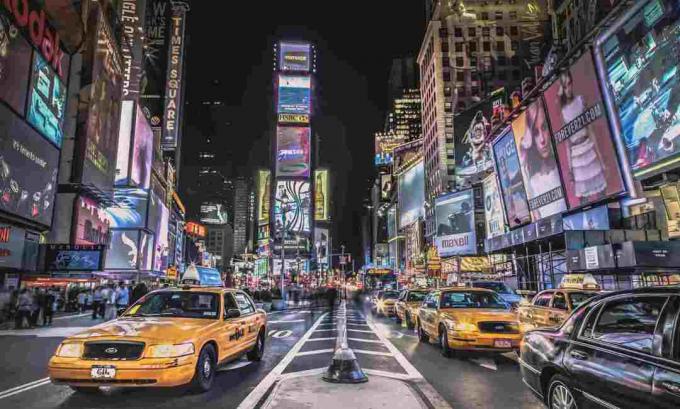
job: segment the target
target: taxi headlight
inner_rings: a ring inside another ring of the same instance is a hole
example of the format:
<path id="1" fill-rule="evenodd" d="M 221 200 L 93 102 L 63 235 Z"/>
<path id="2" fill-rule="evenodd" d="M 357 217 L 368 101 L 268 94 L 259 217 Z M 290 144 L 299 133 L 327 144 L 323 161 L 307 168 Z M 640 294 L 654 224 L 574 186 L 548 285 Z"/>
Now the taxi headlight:
<path id="1" fill-rule="evenodd" d="M 194 354 L 195 351 L 193 343 L 184 343 L 182 344 L 163 344 L 150 346 L 148 350 L 147 357 L 152 358 L 171 358 L 185 356 Z"/>
<path id="2" fill-rule="evenodd" d="M 445 320 L 444 323 L 448 330 L 459 332 L 473 332 L 477 331 L 477 325 L 470 323 L 457 322 L 450 320 Z"/>
<path id="3" fill-rule="evenodd" d="M 76 343 L 70 342 L 68 343 L 64 343 L 60 344 L 59 348 L 57 349 L 56 356 L 60 357 L 69 358 L 80 358 L 83 352 L 83 343 Z"/>

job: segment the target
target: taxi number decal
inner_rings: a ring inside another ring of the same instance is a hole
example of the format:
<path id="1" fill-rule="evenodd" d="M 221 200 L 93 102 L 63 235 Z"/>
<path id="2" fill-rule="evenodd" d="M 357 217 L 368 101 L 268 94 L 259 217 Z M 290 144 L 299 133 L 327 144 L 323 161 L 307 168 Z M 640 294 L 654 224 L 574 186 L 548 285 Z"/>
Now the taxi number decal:
<path id="1" fill-rule="evenodd" d="M 236 329 L 234 333 L 229 338 L 230 341 L 237 340 L 244 336 L 245 332 L 245 330 L 243 329 Z"/>

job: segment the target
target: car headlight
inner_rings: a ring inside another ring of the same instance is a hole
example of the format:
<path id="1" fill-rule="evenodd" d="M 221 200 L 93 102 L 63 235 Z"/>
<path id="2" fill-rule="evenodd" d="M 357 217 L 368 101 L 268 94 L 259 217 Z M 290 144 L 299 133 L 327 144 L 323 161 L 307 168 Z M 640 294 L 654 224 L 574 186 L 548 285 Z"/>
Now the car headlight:
<path id="1" fill-rule="evenodd" d="M 60 344 L 59 348 L 57 349 L 56 356 L 60 357 L 69 358 L 78 358 L 82 356 L 83 350 L 83 344 L 81 343 L 67 342 L 69 343 L 64 343 Z"/>
<path id="2" fill-rule="evenodd" d="M 152 358 L 171 358 L 185 356 L 194 354 L 195 351 L 193 343 L 184 343 L 182 344 L 163 344 L 150 346 L 146 355 L 147 357 Z"/>
<path id="3" fill-rule="evenodd" d="M 450 320 L 445 320 L 444 323 L 448 330 L 460 332 L 473 332 L 477 331 L 477 325 L 470 323 L 457 322 Z"/>

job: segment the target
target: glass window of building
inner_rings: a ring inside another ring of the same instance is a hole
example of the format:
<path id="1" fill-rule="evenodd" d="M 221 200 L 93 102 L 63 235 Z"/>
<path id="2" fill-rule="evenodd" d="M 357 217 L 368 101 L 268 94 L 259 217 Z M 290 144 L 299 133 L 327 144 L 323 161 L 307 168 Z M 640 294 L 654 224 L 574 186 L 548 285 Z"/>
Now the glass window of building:
<path id="1" fill-rule="evenodd" d="M 465 73 L 462 71 L 458 71 L 456 74 L 456 80 L 459 81 L 464 81 L 465 79 Z"/>
<path id="2" fill-rule="evenodd" d="M 441 46 L 442 53 L 443 52 L 448 52 L 449 50 L 449 45 L 447 41 L 442 41 Z"/>
<path id="3" fill-rule="evenodd" d="M 459 87 L 457 90 L 458 96 L 462 96 L 462 97 L 466 96 L 466 88 L 464 87 Z"/>
<path id="4" fill-rule="evenodd" d="M 455 45 L 455 52 L 463 52 L 463 43 L 461 42 L 456 42 Z"/>
<path id="5" fill-rule="evenodd" d="M 517 20 L 517 11 L 510 11 L 509 14 L 509 18 L 512 20 Z"/>
<path id="6" fill-rule="evenodd" d="M 482 12 L 481 15 L 481 20 L 489 20 L 489 16 L 488 12 Z"/>
<path id="7" fill-rule="evenodd" d="M 496 27 L 496 35 L 499 36 L 503 36 L 504 34 L 504 28 L 499 26 L 500 27 Z"/>
<path id="8" fill-rule="evenodd" d="M 512 41 L 511 44 L 511 50 L 514 51 L 518 50 L 518 48 L 519 42 L 517 41 Z"/>
<path id="9" fill-rule="evenodd" d="M 460 27 L 456 27 L 455 29 L 454 27 L 454 36 L 457 37 L 463 37 L 462 29 Z"/>
<path id="10" fill-rule="evenodd" d="M 482 30 L 482 36 L 485 37 L 489 37 L 490 35 L 490 27 L 483 27 Z"/>
<path id="11" fill-rule="evenodd" d="M 456 66 L 459 67 L 463 67 L 464 65 L 464 58 L 462 57 L 457 57 L 456 60 Z"/>
<path id="12" fill-rule="evenodd" d="M 498 20 L 502 20 L 503 18 L 503 12 L 501 11 L 496 11 L 495 14 L 495 19 Z"/>
<path id="13" fill-rule="evenodd" d="M 468 33 L 469 37 L 476 37 L 476 28 L 474 27 L 469 27 L 468 29 Z"/>
<path id="14" fill-rule="evenodd" d="M 510 34 L 513 36 L 517 36 L 519 33 L 518 27 L 516 26 L 511 26 L 510 29 Z"/>
<path id="15" fill-rule="evenodd" d="M 476 52 L 477 50 L 477 43 L 473 41 L 471 41 L 470 43 L 469 41 L 468 48 L 469 52 Z"/>
<path id="16" fill-rule="evenodd" d="M 496 50 L 499 51 L 505 51 L 505 42 L 503 41 L 498 41 L 496 45 Z"/>
<path id="17" fill-rule="evenodd" d="M 483 51 L 487 51 L 485 52 L 491 51 L 491 43 L 489 41 L 485 41 L 484 43 L 483 41 Z"/>
<path id="18" fill-rule="evenodd" d="M 444 27 L 439 29 L 439 36 L 440 38 L 444 38 L 448 37 L 448 31 L 446 27 Z"/>

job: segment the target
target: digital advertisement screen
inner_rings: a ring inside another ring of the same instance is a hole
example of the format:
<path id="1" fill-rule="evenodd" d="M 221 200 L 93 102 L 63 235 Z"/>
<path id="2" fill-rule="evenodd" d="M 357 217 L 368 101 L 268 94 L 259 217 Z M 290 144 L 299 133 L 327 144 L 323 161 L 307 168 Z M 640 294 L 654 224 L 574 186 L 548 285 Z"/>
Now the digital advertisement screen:
<path id="1" fill-rule="evenodd" d="M 0 12 L 0 100 L 4 101 L 23 117 L 24 113 L 28 88 L 27 86 L 31 69 L 31 58 L 32 48 L 21 34 L 18 28 L 11 23 L 8 17 Z"/>
<path id="2" fill-rule="evenodd" d="M 257 203 L 258 225 L 264 225 L 269 224 L 270 219 L 271 191 L 271 172 L 268 170 L 258 170 L 258 192 Z"/>
<path id="3" fill-rule="evenodd" d="M 535 101 L 512 122 L 512 126 L 527 197 L 533 221 L 536 221 L 554 214 L 561 213 L 567 209 L 560 176 L 546 114 L 540 99 Z"/>
<path id="4" fill-rule="evenodd" d="M 563 217 L 563 230 L 609 230 L 610 228 L 608 212 L 608 207 L 605 205 L 592 208 L 578 213 Z"/>
<path id="5" fill-rule="evenodd" d="M 152 129 L 141 108 L 137 106 L 135 119 L 133 152 L 132 155 L 132 165 L 130 174 L 132 184 L 141 188 L 148 189 L 150 185 L 151 173 L 151 169 L 154 151 L 154 137 Z"/>
<path id="6" fill-rule="evenodd" d="M 375 158 L 374 162 L 376 166 L 383 166 L 392 164 L 394 160 L 394 149 L 405 142 L 402 137 L 392 132 L 377 132 L 375 135 Z"/>
<path id="7" fill-rule="evenodd" d="M 18 269 L 22 268 L 23 258 L 26 242 L 26 230 L 5 224 L 0 224 L 0 268 L 14 269 Z"/>
<path id="8" fill-rule="evenodd" d="M 119 129 L 119 137 L 116 160 L 116 167 L 115 186 L 124 186 L 129 185 L 131 144 L 133 128 L 133 121 L 135 109 L 135 101 L 127 100 L 121 102 L 121 109 Z"/>
<path id="9" fill-rule="evenodd" d="M 424 177 L 424 164 L 420 160 L 417 164 L 399 176 L 398 187 L 398 191 L 399 211 L 400 215 L 399 220 L 399 227 L 403 228 L 415 222 L 424 217 L 424 212 L 423 203 L 425 202 Z"/>
<path id="10" fill-rule="evenodd" d="M 484 207 L 486 224 L 486 238 L 490 239 L 491 238 L 502 235 L 506 232 L 504 215 L 498 182 L 495 173 L 488 176 L 483 181 Z"/>
<path id="11" fill-rule="evenodd" d="M 279 51 L 280 55 L 279 66 L 282 71 L 301 71 L 306 72 L 310 71 L 310 66 L 311 48 L 310 44 L 302 44 L 281 42 Z"/>
<path id="12" fill-rule="evenodd" d="M 76 209 L 74 215 L 76 221 L 75 228 L 75 238 L 74 243 L 77 245 L 92 245 L 107 244 L 108 242 L 110 223 L 107 212 L 99 206 L 97 202 L 85 196 L 79 196 L 75 202 Z"/>
<path id="13" fill-rule="evenodd" d="M 4 105 L 0 104 L 0 210 L 47 226 L 51 226 L 55 191 L 57 187 L 57 176 L 59 160 L 59 150 L 43 138 L 21 119 Z"/>
<path id="14" fill-rule="evenodd" d="M 491 130 L 491 119 L 493 112 L 493 105 L 491 100 L 487 100 L 476 105 L 462 112 L 454 117 L 454 137 L 456 172 L 456 176 L 465 177 L 470 177 L 485 171 L 493 167 L 493 163 L 489 146 L 486 139 Z"/>
<path id="15" fill-rule="evenodd" d="M 169 231 L 169 211 L 164 203 L 159 203 L 159 217 L 157 220 L 155 243 L 154 258 L 154 271 L 165 271 L 168 265 L 169 245 L 168 237 Z"/>
<path id="16" fill-rule="evenodd" d="M 227 210 L 225 205 L 221 203 L 211 202 L 206 202 L 200 205 L 200 222 L 205 224 L 220 225 L 224 225 L 228 223 L 228 217 Z"/>
<path id="17" fill-rule="evenodd" d="M 395 204 L 388 209 L 387 216 L 387 225 L 388 239 L 392 239 L 398 236 L 397 220 L 397 210 Z"/>
<path id="18" fill-rule="evenodd" d="M 111 240 L 109 244 L 105 261 L 105 269 L 133 270 L 138 268 L 139 256 L 139 246 L 140 230 L 111 230 Z"/>
<path id="19" fill-rule="evenodd" d="M 30 90 L 30 99 L 27 116 L 27 120 L 46 138 L 55 145 L 60 148 L 62 143 L 63 135 L 63 127 L 64 113 L 66 102 L 66 88 L 59 77 L 52 69 L 39 53 L 34 53 Z"/>
<path id="20" fill-rule="evenodd" d="M 615 31 L 608 37 L 600 39 L 606 74 L 605 87 L 608 91 L 621 126 L 622 137 L 634 175 L 639 178 L 657 173 L 680 160 L 680 82 L 677 60 L 680 53 L 680 3 L 660 0 L 642 0 L 634 3 L 635 11 L 631 18 L 614 23 Z"/>
<path id="21" fill-rule="evenodd" d="M 311 114 L 311 79 L 307 76 L 298 76 L 280 75 L 278 89 L 278 114 Z"/>
<path id="22" fill-rule="evenodd" d="M 106 212 L 109 222 L 111 228 L 128 228 L 130 229 L 146 227 L 147 212 L 149 198 L 148 200 L 149 192 L 143 189 L 129 188 L 118 188 L 114 190 L 114 199 L 118 205 L 106 208 Z"/>
<path id="23" fill-rule="evenodd" d="M 591 54 L 585 52 L 578 61 L 567 70 L 560 73 L 558 80 L 545 91 L 544 97 L 553 132 L 553 136 L 556 146 L 557 156 L 564 182 L 564 188 L 570 209 L 578 208 L 620 193 L 625 189 L 617 159 L 617 155 L 610 133 L 605 108 L 596 78 L 593 74 L 595 70 Z"/>
<path id="24" fill-rule="evenodd" d="M 47 271 L 102 271 L 103 252 L 105 247 L 96 245 L 88 246 L 52 245 L 47 245 L 45 253 L 45 267 Z"/>
<path id="25" fill-rule="evenodd" d="M 310 128 L 296 127 L 277 127 L 277 146 L 276 173 L 277 177 L 310 177 Z"/>
<path id="26" fill-rule="evenodd" d="M 435 203 L 436 236 L 435 241 L 438 253 L 441 257 L 445 257 L 455 255 L 467 255 L 476 254 L 476 236 L 474 214 L 474 203 L 473 192 L 471 189 L 438 198 Z"/>
<path id="27" fill-rule="evenodd" d="M 328 183 L 329 177 L 328 170 L 322 169 L 315 171 L 315 204 L 314 202 L 315 210 L 315 221 L 327 221 L 329 218 L 329 211 L 328 207 L 329 199 L 329 188 Z"/>
<path id="28" fill-rule="evenodd" d="M 510 229 L 530 222 L 531 218 L 526 193 L 522 176 L 513 133 L 509 126 L 502 136 L 497 139 L 493 145 L 494 156 L 506 215 Z"/>
<path id="29" fill-rule="evenodd" d="M 392 194 L 393 189 L 392 174 L 380 174 L 381 192 L 381 200 L 385 201 L 389 201 Z"/>
<path id="30" fill-rule="evenodd" d="M 310 183 L 305 181 L 284 181 L 278 180 L 276 189 L 274 214 L 275 212 L 275 227 L 277 232 L 282 232 L 285 227 L 285 232 L 306 233 L 310 233 L 311 217 L 311 200 Z"/>
<path id="31" fill-rule="evenodd" d="M 324 264 L 329 264 L 329 251 L 329 230 L 325 228 L 315 228 L 314 233 L 314 246 L 316 258 L 317 263 Z"/>
<path id="32" fill-rule="evenodd" d="M 155 242 L 154 235 L 141 231 L 141 237 L 139 246 L 140 252 L 140 264 L 139 266 L 140 270 L 151 271 L 153 267 L 154 257 L 154 246 Z"/>

